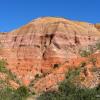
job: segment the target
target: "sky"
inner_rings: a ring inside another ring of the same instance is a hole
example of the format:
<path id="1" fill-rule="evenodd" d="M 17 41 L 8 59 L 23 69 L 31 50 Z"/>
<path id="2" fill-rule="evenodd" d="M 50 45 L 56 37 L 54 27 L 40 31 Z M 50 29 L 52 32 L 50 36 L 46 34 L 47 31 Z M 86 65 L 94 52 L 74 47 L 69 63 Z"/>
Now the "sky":
<path id="1" fill-rule="evenodd" d="M 0 0 L 0 32 L 8 32 L 12 30 L 16 29 L 26 24 L 32 20 L 36 18 L 47 16 L 62 17 L 67 18 L 73 20 L 84 21 L 92 23 L 100 23 L 100 0 Z"/>

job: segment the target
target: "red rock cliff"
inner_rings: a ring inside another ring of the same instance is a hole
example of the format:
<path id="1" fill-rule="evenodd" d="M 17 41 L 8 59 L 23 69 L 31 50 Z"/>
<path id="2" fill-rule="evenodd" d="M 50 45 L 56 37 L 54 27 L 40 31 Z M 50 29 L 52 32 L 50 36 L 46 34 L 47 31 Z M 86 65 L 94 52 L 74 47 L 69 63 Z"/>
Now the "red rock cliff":
<path id="1" fill-rule="evenodd" d="M 24 83 L 28 84 L 30 80 L 34 79 L 34 77 L 37 73 L 42 74 L 40 73 L 45 73 L 50 71 L 54 65 L 55 64 L 62 64 L 69 59 L 73 58 L 77 58 L 79 55 L 79 54 L 78 50 L 83 47 L 93 44 L 98 40 L 100 39 L 100 33 L 98 29 L 97 29 L 95 25 L 88 23 L 75 21 L 71 21 L 63 18 L 45 17 L 44 17 L 32 21 L 26 25 L 16 30 L 14 30 L 5 34 L 1 34 L 0 37 L 0 56 L 1 60 L 2 58 L 6 60 L 8 64 L 8 68 L 12 70 L 15 73 L 22 79 Z"/>

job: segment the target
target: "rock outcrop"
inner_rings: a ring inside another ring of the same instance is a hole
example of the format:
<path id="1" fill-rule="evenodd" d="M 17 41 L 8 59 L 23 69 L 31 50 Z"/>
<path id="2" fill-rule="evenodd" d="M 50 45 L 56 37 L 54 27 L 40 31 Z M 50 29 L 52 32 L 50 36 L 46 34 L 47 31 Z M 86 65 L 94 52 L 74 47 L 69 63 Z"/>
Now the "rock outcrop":
<path id="1" fill-rule="evenodd" d="M 26 25 L 16 30 L 14 30 L 5 34 L 0 34 L 0 59 L 5 59 L 8 64 L 8 66 L 7 67 L 21 79 L 24 84 L 29 85 L 30 81 L 34 79 L 37 74 L 41 75 L 44 74 L 51 73 L 55 65 L 61 65 L 70 59 L 75 58 L 75 59 L 80 56 L 79 53 L 79 49 L 96 43 L 100 38 L 100 33 L 98 29 L 95 25 L 88 23 L 75 21 L 71 21 L 63 18 L 45 17 L 44 17 L 32 21 Z M 63 79 L 62 77 L 61 81 Z"/>

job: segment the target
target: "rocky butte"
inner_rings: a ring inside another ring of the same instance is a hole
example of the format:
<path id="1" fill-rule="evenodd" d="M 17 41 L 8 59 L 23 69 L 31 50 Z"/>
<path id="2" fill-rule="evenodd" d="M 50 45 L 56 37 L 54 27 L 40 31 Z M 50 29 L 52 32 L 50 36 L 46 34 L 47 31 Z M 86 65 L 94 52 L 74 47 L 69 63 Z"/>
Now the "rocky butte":
<path id="1" fill-rule="evenodd" d="M 54 17 L 44 17 L 33 20 L 26 25 L 20 28 L 7 33 L 1 33 L 0 36 L 0 59 L 4 59 L 7 63 L 7 68 L 17 75 L 17 76 L 21 81 L 24 85 L 28 86 L 32 80 L 35 80 L 35 81 L 35 85 L 33 87 L 36 91 L 37 92 L 44 91 L 51 88 L 54 88 L 58 82 L 62 81 L 64 79 L 64 75 L 67 70 L 68 70 L 69 66 L 73 66 L 73 67 L 77 66 L 83 61 L 88 61 L 86 60 L 90 58 L 81 57 L 79 53 L 81 49 L 86 47 L 87 48 L 92 45 L 95 45 L 100 39 L 100 25 L 98 24 L 95 25 L 90 23 L 76 21 L 72 21 L 67 19 Z M 99 66 L 100 64 L 99 59 L 100 61 L 100 56 L 99 51 L 93 54 L 92 56 L 97 56 L 98 61 L 97 65 Z M 89 77 L 92 77 L 91 73 L 87 75 L 87 78 L 89 81 Z M 88 64 L 89 68 L 92 64 Z M 40 78 L 36 80 L 34 79 L 38 77 Z M 87 85 L 88 86 L 91 84 Z"/>

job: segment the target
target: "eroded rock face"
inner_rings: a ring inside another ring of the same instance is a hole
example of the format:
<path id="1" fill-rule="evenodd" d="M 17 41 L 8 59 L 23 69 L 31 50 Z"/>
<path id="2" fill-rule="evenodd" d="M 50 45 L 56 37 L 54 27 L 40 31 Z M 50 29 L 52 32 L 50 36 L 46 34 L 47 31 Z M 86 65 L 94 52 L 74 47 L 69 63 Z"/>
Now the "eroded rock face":
<path id="1" fill-rule="evenodd" d="M 6 60 L 8 64 L 8 68 L 10 69 L 19 76 L 25 84 L 28 85 L 30 81 L 30 80 L 34 79 L 34 77 L 37 73 L 40 74 L 45 73 L 49 73 L 52 69 L 55 63 L 56 64 L 62 64 L 67 60 L 72 58 L 76 58 L 79 56 L 79 52 L 78 50 L 83 47 L 93 44 L 98 40 L 100 39 L 100 33 L 93 24 L 88 23 L 71 21 L 66 19 L 61 18 L 45 17 L 43 18 L 41 18 L 34 20 L 26 25 L 16 30 L 9 32 L 5 34 L 1 34 L 0 37 L 0 58 Z"/>

